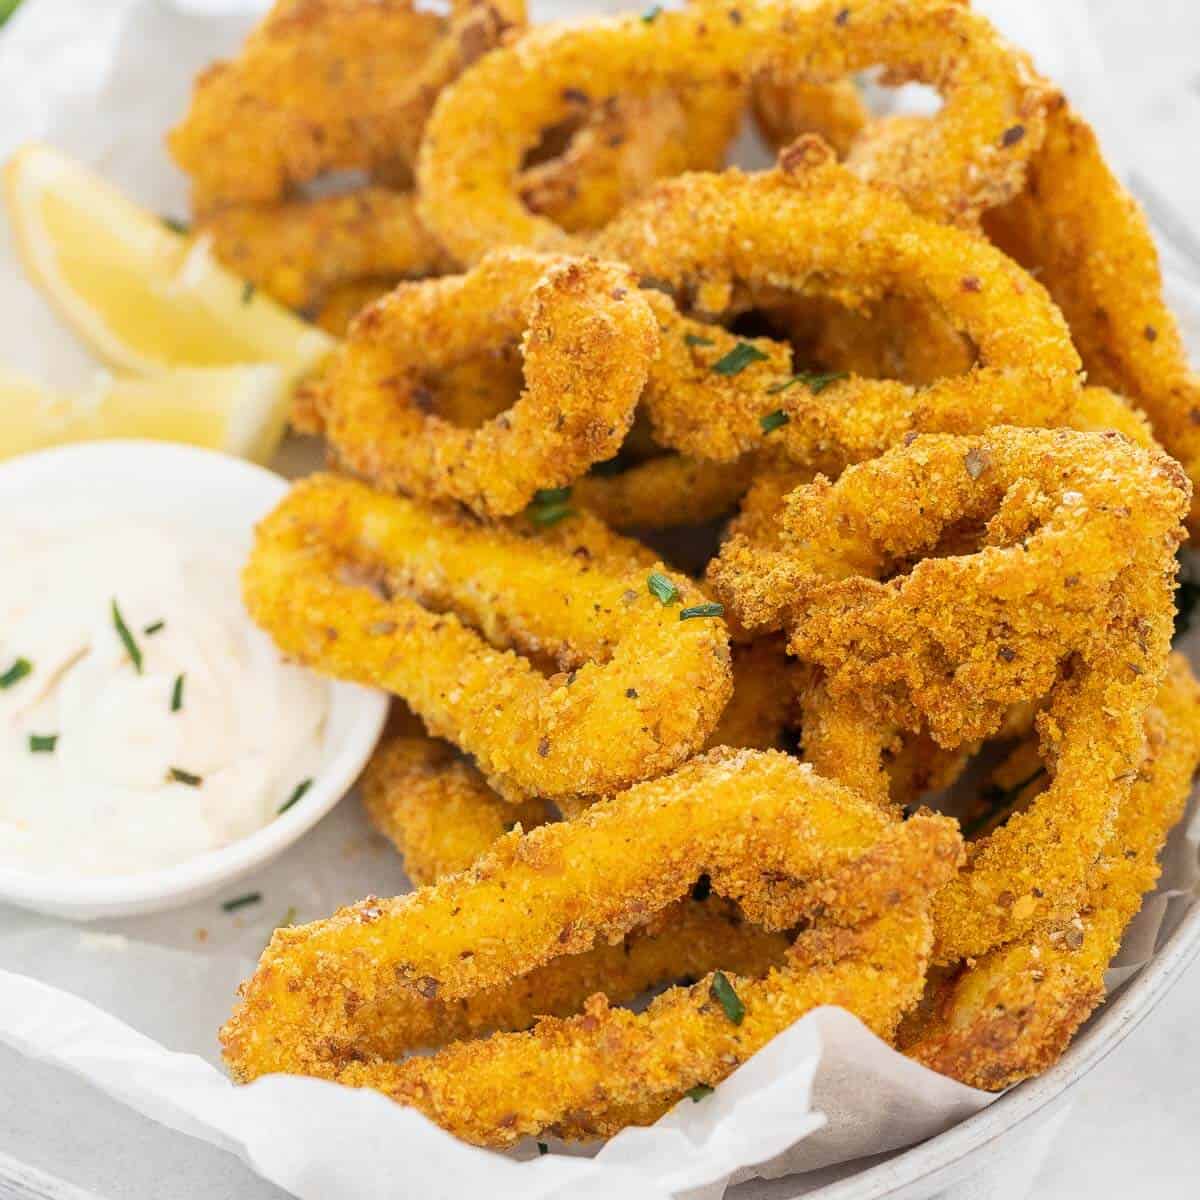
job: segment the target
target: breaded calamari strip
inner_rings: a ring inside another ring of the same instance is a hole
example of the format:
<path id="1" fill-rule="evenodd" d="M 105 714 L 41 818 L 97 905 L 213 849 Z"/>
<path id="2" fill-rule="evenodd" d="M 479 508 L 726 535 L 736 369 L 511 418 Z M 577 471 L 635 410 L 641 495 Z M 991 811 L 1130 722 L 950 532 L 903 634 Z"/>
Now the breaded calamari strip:
<path id="1" fill-rule="evenodd" d="M 927 907 L 930 894 L 954 869 L 961 847 L 951 821 L 927 815 L 887 828 L 877 843 L 856 859 L 825 876 L 818 927 L 798 935 L 783 964 L 757 979 L 721 971 L 688 988 L 674 988 L 656 999 L 643 1014 L 612 1008 L 602 994 L 591 998 L 577 1017 L 541 1020 L 530 1032 L 452 1044 L 430 1057 L 403 1062 L 350 1063 L 337 1077 L 343 1084 L 374 1087 L 399 1102 L 415 1106 L 463 1140 L 500 1147 L 548 1129 L 568 1138 L 610 1136 L 632 1122 L 649 1123 L 678 1101 L 692 1086 L 717 1084 L 775 1036 L 819 1004 L 837 1004 L 854 1013 L 881 1036 L 890 1037 L 902 1015 L 920 996 L 931 940 Z M 736 1018 L 720 997 L 736 998 Z"/>
<path id="2" fill-rule="evenodd" d="M 755 461 L 750 455 L 729 463 L 697 461 L 675 454 L 666 454 L 646 460 L 613 474 L 591 473 L 577 480 L 572 488 L 572 500 L 616 529 L 657 529 L 705 523 L 729 513 L 749 486 L 755 470 Z"/>
<path id="3" fill-rule="evenodd" d="M 660 362 L 652 369 L 644 401 L 657 441 L 691 456 L 727 460 L 768 443 L 802 465 L 833 473 L 920 432 L 978 432 L 995 424 L 1065 425 L 1079 389 L 1079 361 L 1060 313 L 1037 282 L 978 235 L 918 217 L 896 197 L 855 179 L 817 139 L 805 138 L 785 151 L 776 170 L 758 173 L 693 174 L 661 183 L 607 227 L 596 246 L 672 291 L 681 306 L 714 316 L 737 311 L 764 285 L 777 294 L 830 296 L 844 303 L 863 303 L 884 295 L 911 295 L 930 300 L 977 348 L 980 362 L 967 372 L 918 389 L 895 380 L 826 377 L 818 388 L 792 372 L 790 354 L 780 342 L 740 340 L 715 327 L 678 318 L 664 296 L 652 300 L 662 328 Z"/>
<path id="4" fill-rule="evenodd" d="M 448 20 L 416 9 L 408 0 L 279 0 L 250 34 L 235 60 L 211 65 L 196 81 L 189 113 L 168 135 L 169 150 L 180 167 L 192 177 L 194 207 L 203 214 L 226 204 L 271 204 L 286 198 L 294 187 L 327 172 L 357 169 L 401 179 L 414 154 L 437 93 L 467 66 L 499 41 L 505 31 L 525 21 L 520 0 L 454 0 Z"/>
<path id="5" fill-rule="evenodd" d="M 1036 272 L 1066 316 L 1090 380 L 1125 396 L 1145 410 L 1157 439 L 1184 467 L 1194 484 L 1200 484 L 1200 377 L 1191 369 L 1176 319 L 1165 303 L 1157 251 L 1146 218 L 1102 155 L 1094 132 L 1060 94 L 1056 96 L 1049 116 L 1045 143 L 1030 161 L 1028 184 L 1010 204 L 985 214 L 984 229 L 1004 250 Z M 1190 522 L 1195 529 L 1199 515 L 1194 507 Z"/>
<path id="6" fill-rule="evenodd" d="M 570 822 L 544 826 L 525 836 L 510 835 L 469 872 L 398 900 L 367 900 L 322 923 L 277 931 L 222 1036 L 230 1067 L 241 1080 L 274 1070 L 329 1075 L 355 1061 L 391 1055 L 397 1019 L 407 1030 L 413 992 L 445 1001 L 472 996 L 553 961 L 616 940 L 677 900 L 701 872 L 709 874 L 714 893 L 737 896 L 764 925 L 788 926 L 816 907 L 856 927 L 943 881 L 956 863 L 960 845 L 951 822 L 926 816 L 896 827 L 867 803 L 777 752 L 709 754 L 661 780 L 637 786 Z M 918 993 L 922 953 L 903 942 L 914 978 L 901 991 Z M 850 864 L 855 886 L 838 886 L 837 871 Z M 906 859 L 903 870 L 885 870 L 899 856 Z"/>
<path id="7" fill-rule="evenodd" d="M 826 84 L 882 62 L 896 78 L 929 83 L 942 92 L 945 104 L 918 142 L 897 148 L 887 175 L 919 210 L 965 223 L 983 207 L 993 206 L 1017 193 L 1024 179 L 1024 164 L 1043 136 L 1045 92 L 1024 57 L 1001 40 L 986 20 L 955 0 L 752 0 L 747 5 L 695 4 L 682 12 L 661 12 L 650 22 L 635 14 L 540 27 L 483 59 L 442 94 L 427 127 L 417 167 L 422 218 L 457 258 L 470 263 L 501 244 L 563 250 L 575 243 L 558 225 L 527 211 L 514 184 L 526 154 L 536 146 L 542 130 L 566 118 L 572 93 L 595 99 L 673 92 L 686 96 L 742 87 L 759 70 L 766 69 L 781 77 Z"/>
<path id="8" fill-rule="evenodd" d="M 569 484 L 592 464 L 615 455 L 629 427 L 657 346 L 657 330 L 649 307 L 623 267 L 587 259 L 554 258 L 515 251 L 493 254 L 466 275 L 401 286 L 358 316 L 327 369 L 320 401 L 327 435 L 342 462 L 380 487 L 436 500 L 455 500 L 486 516 L 506 516 L 522 510 L 537 491 Z M 509 409 L 476 429 L 460 427 L 427 410 L 422 398 L 427 378 L 470 357 L 519 340 L 523 351 L 525 388 Z"/>
<path id="9" fill-rule="evenodd" d="M 789 628 L 791 652 L 822 667 L 833 695 L 856 695 L 875 717 L 915 731 L 925 722 L 936 739 L 947 747 L 993 734 L 1008 707 L 1048 692 L 1064 659 L 1105 634 L 1098 616 L 1113 611 L 1131 570 L 1148 572 L 1161 596 L 1144 617 L 1149 623 L 1169 613 L 1174 557 L 1191 488 L 1179 468 L 1159 450 L 1142 450 L 1116 435 L 998 427 L 981 436 L 924 435 L 869 462 L 850 467 L 834 485 L 821 478 L 787 496 L 773 547 L 735 533 L 709 571 L 710 583 L 747 629 Z"/>
<path id="10" fill-rule="evenodd" d="M 1159 876 L 1158 855 L 1171 828 L 1181 818 L 1200 759 L 1200 689 L 1183 657 L 1175 654 L 1154 705 L 1146 714 L 1147 756 L 1135 783 L 1119 809 L 1112 832 L 1091 872 L 1078 915 L 996 950 L 960 970 L 935 989 L 929 1013 L 914 1025 L 900 1048 L 929 1067 L 976 1087 L 999 1090 L 1046 1069 L 1060 1057 L 1071 1037 L 1104 996 L 1103 973 L 1119 947 L 1123 933 Z"/>
<path id="11" fill-rule="evenodd" d="M 197 224 L 197 234 L 211 238 L 214 254 L 225 266 L 290 308 L 311 309 L 342 286 L 380 278 L 396 281 L 449 271 L 449 259 L 417 219 L 412 195 L 373 186 L 343 194 L 264 207 L 244 206 L 218 210 Z"/>
<path id="12" fill-rule="evenodd" d="M 688 579 L 666 572 L 680 592 L 681 605 L 665 606 L 647 588 L 654 557 L 646 548 L 612 533 L 584 514 L 540 530 L 526 524 L 486 527 L 458 513 L 432 511 L 406 499 L 379 495 L 355 481 L 317 475 L 297 485 L 261 525 L 243 580 L 248 611 L 286 653 L 325 673 L 391 690 L 402 697 L 430 730 L 471 754 L 494 788 L 513 801 L 534 794 L 548 799 L 601 794 L 671 769 L 700 748 L 716 724 L 730 691 L 728 637 L 723 622 L 708 615 L 683 620 L 682 613 L 706 599 Z M 558 671 L 548 679 L 523 655 L 531 655 Z"/>
<path id="13" fill-rule="evenodd" d="M 770 147 L 778 149 L 806 133 L 817 133 L 843 158 L 848 154 L 855 139 L 872 116 L 854 80 L 845 78 L 827 84 L 810 82 L 802 78 L 790 78 L 765 71 L 754 77 L 751 92 L 752 109 L 756 125 Z"/>

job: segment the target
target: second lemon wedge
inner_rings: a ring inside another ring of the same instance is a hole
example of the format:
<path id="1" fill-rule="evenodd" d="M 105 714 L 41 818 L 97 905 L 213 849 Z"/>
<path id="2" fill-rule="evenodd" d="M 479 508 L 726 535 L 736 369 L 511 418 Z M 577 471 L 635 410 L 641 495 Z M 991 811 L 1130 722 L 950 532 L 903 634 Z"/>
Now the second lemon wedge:
<path id="1" fill-rule="evenodd" d="M 68 442 L 127 437 L 190 443 L 263 462 L 273 454 L 282 435 L 288 409 L 289 376 L 280 366 L 263 364 L 237 367 L 176 369 L 149 376 L 114 378 L 103 372 L 92 388 L 76 394 L 53 392 L 21 374 L 0 368 L 0 459 Z"/>
<path id="2" fill-rule="evenodd" d="M 294 380 L 311 370 L 334 345 L 332 339 L 225 270 L 212 257 L 205 238 L 191 238 L 169 228 L 162 219 L 130 201 L 120 191 L 78 163 L 43 144 L 29 144 L 15 153 L 4 168 L 3 188 L 15 241 L 28 273 L 71 327 L 106 363 L 120 370 L 145 374 L 167 368 L 277 362 Z"/>

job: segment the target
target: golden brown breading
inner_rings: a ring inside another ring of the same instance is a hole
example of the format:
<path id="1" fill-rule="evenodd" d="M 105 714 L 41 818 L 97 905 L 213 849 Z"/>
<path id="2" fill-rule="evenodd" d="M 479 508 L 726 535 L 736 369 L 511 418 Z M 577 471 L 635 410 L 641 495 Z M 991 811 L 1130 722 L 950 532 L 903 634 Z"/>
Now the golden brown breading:
<path id="1" fill-rule="evenodd" d="M 243 582 L 248 609 L 284 652 L 325 673 L 385 688 L 401 695 L 434 735 L 446 737 L 474 757 L 494 788 L 513 800 L 536 794 L 549 799 L 600 794 L 668 770 L 699 749 L 715 726 L 730 691 L 728 633 L 719 618 L 680 619 L 682 611 L 706 599 L 689 580 L 666 571 L 645 547 L 617 536 L 583 513 L 540 530 L 528 524 L 483 527 L 461 514 L 432 511 L 400 497 L 381 496 L 350 480 L 318 475 L 297 485 L 260 527 Z M 667 573 L 680 592 L 681 605 L 664 606 L 647 588 L 647 575 L 653 568 Z M 546 679 L 537 661 L 559 671 Z"/>
<path id="2" fill-rule="evenodd" d="M 1167 677 L 1146 717 L 1147 755 L 1136 782 L 1121 805 L 1110 836 L 1092 870 L 1078 914 L 992 952 L 939 983 L 934 990 L 929 1011 L 909 1028 L 900 1048 L 929 1067 L 974 1086 L 999 1090 L 1047 1068 L 1060 1057 L 1071 1037 L 1104 996 L 1103 975 L 1129 923 L 1160 874 L 1157 858 L 1170 829 L 1181 818 L 1200 757 L 1200 689 L 1185 659 L 1173 654 Z"/>
<path id="3" fill-rule="evenodd" d="M 442 87 L 499 40 L 506 30 L 525 21 L 521 0 L 455 0 L 448 20 L 415 9 L 407 0 L 280 0 L 251 33 L 235 60 L 211 65 L 196 81 L 190 111 L 167 139 L 174 160 L 192 177 L 194 206 L 200 214 L 228 204 L 270 204 L 286 198 L 295 186 L 330 171 L 362 169 L 394 179 L 402 178 L 420 140 L 430 108 Z"/>
<path id="4" fill-rule="evenodd" d="M 781 76 L 765 71 L 754 77 L 751 93 L 752 108 L 755 122 L 767 143 L 774 149 L 779 149 L 806 133 L 817 133 L 843 158 L 848 154 L 855 139 L 870 119 L 870 112 L 853 79 L 839 79 L 830 84 L 812 82 L 803 78 Z"/>
<path id="5" fill-rule="evenodd" d="M 953 872 L 961 847 L 950 820 L 925 816 L 894 826 L 872 806 L 776 752 L 713 753 L 658 781 L 641 785 L 567 822 L 507 837 L 470 872 L 398 900 L 367 900 L 325 922 L 277 931 L 223 1036 L 229 1064 L 242 1079 L 275 1069 L 331 1075 L 347 1083 L 373 1085 L 422 1108 L 463 1136 L 500 1145 L 560 1121 L 601 1120 L 608 1105 L 673 1099 L 695 1083 L 718 1079 L 816 1002 L 843 1002 L 886 1033 L 918 994 L 930 941 L 926 910 L 930 893 Z M 768 927 L 788 927 L 806 913 L 820 912 L 822 927 L 798 939 L 787 968 L 757 983 L 733 978 L 746 1006 L 746 1021 L 735 1026 L 709 996 L 712 979 L 659 999 L 644 1018 L 606 1016 L 600 999 L 574 1021 L 539 1025 L 529 1036 L 502 1036 L 391 1067 L 397 1030 L 407 1028 L 412 992 L 452 1001 L 624 934 L 676 900 L 703 871 L 716 893 L 739 899 L 748 913 Z M 579 1106 L 581 1090 L 597 1085 L 592 1059 L 596 1056 L 613 1079 L 595 1112 Z M 612 1057 L 601 1049 L 621 1029 L 646 1053 Z M 496 1119 L 493 1100 L 507 1091 L 510 1104 L 526 1111 L 515 1123 Z M 540 1076 L 531 1097 L 515 1090 L 535 1062 Z M 566 1051 L 575 1057 L 576 1069 L 551 1064 Z"/>
<path id="6" fill-rule="evenodd" d="M 719 109 L 728 103 L 722 87 L 739 96 L 748 79 L 764 68 L 779 78 L 825 83 L 883 62 L 895 79 L 926 81 L 942 92 L 946 103 L 917 139 L 893 145 L 886 176 L 919 211 L 968 224 L 980 210 L 1012 198 L 1024 181 L 1024 164 L 1043 138 L 1045 93 L 1024 56 L 1008 46 L 984 19 L 954 0 L 812 0 L 757 0 L 745 5 L 694 4 L 683 12 L 663 12 L 647 23 L 637 14 L 595 19 L 581 25 L 542 25 L 482 60 L 443 94 L 429 123 L 417 165 L 422 218 L 457 258 L 470 263 L 501 244 L 559 251 L 577 244 L 563 228 L 527 210 L 515 185 L 525 155 L 537 145 L 541 132 L 568 117 L 571 95 L 641 97 L 666 92 L 716 99 Z"/>
<path id="7" fill-rule="evenodd" d="M 328 437 L 340 462 L 383 489 L 403 491 L 430 500 L 456 500 L 482 515 L 507 516 L 522 510 L 539 490 L 568 486 L 592 464 L 615 455 L 629 427 L 659 341 L 654 319 L 630 275 L 620 265 L 510 251 L 491 255 L 466 275 L 402 285 L 359 315 L 329 364 L 318 402 Z M 453 425 L 427 407 L 428 380 L 465 360 L 520 342 L 526 387 L 505 412 L 475 429 Z"/>

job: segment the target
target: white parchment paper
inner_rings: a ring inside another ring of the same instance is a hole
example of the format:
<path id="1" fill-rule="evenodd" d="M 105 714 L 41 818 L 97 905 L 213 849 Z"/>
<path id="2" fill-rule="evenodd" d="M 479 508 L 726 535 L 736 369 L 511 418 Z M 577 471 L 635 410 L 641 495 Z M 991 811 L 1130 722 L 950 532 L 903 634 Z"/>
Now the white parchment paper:
<path id="1" fill-rule="evenodd" d="M 297 921 L 313 920 L 368 893 L 389 894 L 408 888 L 393 851 L 369 831 L 352 796 L 286 855 L 246 882 L 265 896 L 262 904 L 227 915 L 212 901 L 167 914 L 82 927 L 0 907 L 0 1040 L 38 1059 L 63 1066 L 161 1123 L 224 1147 L 297 1197 L 373 1200 L 404 1193 L 434 1198 L 485 1195 L 494 1200 L 544 1197 L 717 1200 L 729 1181 L 808 1170 L 909 1145 L 934 1135 L 982 1108 L 993 1098 L 932 1073 L 893 1052 L 841 1009 L 818 1009 L 782 1035 L 699 1104 L 687 1100 L 652 1129 L 628 1129 L 598 1150 L 553 1146 L 551 1154 L 498 1155 L 463 1145 L 421 1116 L 372 1094 L 309 1079 L 273 1077 L 236 1089 L 220 1070 L 215 1032 L 230 1010 L 235 987 L 251 970 L 272 929 L 294 907 Z M 0 108 L 0 159 L 26 140 L 43 139 L 91 164 L 142 202 L 165 214 L 186 215 L 184 182 L 164 154 L 163 135 L 184 109 L 194 72 L 234 48 L 261 4 L 252 0 L 27 0 L 0 40 L 5 102 Z M 1088 38 L 1084 0 L 998 0 L 980 5 L 1037 57 L 1099 126 L 1116 161 L 1123 161 L 1122 132 L 1106 107 L 1101 63 Z M 84 383 L 97 369 L 21 275 L 4 222 L 0 223 L 0 362 L 62 387 Z M 1197 841 L 1180 828 L 1168 849 L 1163 883 L 1132 928 L 1109 980 L 1115 987 L 1137 969 L 1196 896 Z M 1187 285 L 1175 280 L 1173 295 L 1192 334 L 1200 331 L 1200 303 Z M 568 0 L 532 6 L 539 20 L 599 7 Z"/>

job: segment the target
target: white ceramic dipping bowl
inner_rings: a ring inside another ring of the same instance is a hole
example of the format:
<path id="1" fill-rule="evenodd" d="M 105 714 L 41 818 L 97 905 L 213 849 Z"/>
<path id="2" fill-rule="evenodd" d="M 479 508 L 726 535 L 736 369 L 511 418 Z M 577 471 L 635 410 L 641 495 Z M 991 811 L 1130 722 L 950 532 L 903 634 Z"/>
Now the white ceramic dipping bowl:
<path id="1" fill-rule="evenodd" d="M 268 470 L 225 455 L 188 446 L 148 441 L 110 441 L 65 446 L 0 463 L 0 521 L 41 510 L 84 508 L 90 520 L 141 518 L 159 525 L 190 527 L 222 541 L 239 559 L 250 551 L 254 526 L 287 492 L 287 481 Z M 346 683 L 331 683 L 330 708 L 323 733 L 320 762 L 310 789 L 296 804 L 263 828 L 231 844 L 167 868 L 130 875 L 95 877 L 34 873 L 0 865 L 0 900 L 52 915 L 81 920 L 144 914 L 184 905 L 214 893 L 279 855 L 333 808 L 353 784 L 378 740 L 387 712 L 386 694 Z"/>

